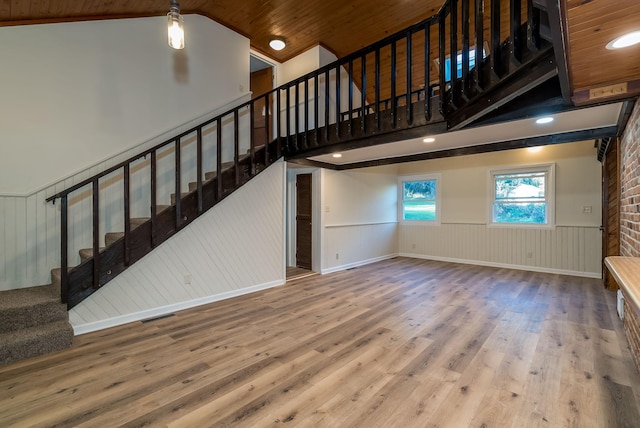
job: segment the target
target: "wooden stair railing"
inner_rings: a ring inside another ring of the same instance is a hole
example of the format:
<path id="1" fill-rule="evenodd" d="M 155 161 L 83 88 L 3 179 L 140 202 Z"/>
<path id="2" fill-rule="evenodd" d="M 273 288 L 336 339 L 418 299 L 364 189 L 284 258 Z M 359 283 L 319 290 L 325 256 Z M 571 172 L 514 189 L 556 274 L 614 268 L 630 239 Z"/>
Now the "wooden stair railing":
<path id="1" fill-rule="evenodd" d="M 403 133 L 401 138 L 411 138 L 430 125 L 446 123 L 444 131 L 462 128 L 557 74 L 548 35 L 545 0 L 447 0 L 435 15 L 289 83 L 285 89 L 297 103 L 292 128 L 298 131 L 288 135 L 284 148 L 287 159 L 298 159 L 330 152 L 333 145 L 361 140 L 359 145 L 343 144 L 332 148 L 336 151 L 365 146 L 374 138 L 381 142 L 393 141 L 398 134 L 410 129 L 417 129 L 414 133 Z M 321 87 L 324 91 L 317 92 L 319 78 L 330 83 Z M 388 139 L 381 138 L 387 133 Z"/>
<path id="2" fill-rule="evenodd" d="M 46 201 L 60 204 L 60 298 L 71 308 L 282 156 L 294 157 L 314 149 L 351 141 L 366 141 L 401 130 L 419 129 L 429 124 L 444 123 L 450 128 L 483 114 L 491 105 L 474 110 L 514 76 L 536 67 L 537 61 L 547 62 L 548 44 L 541 35 L 541 17 L 545 13 L 539 6 L 541 0 L 448 0 L 434 16 L 255 98 L 49 197 Z M 102 195 L 122 185 L 122 231 L 108 233 L 102 246 L 101 232 L 106 232 L 107 216 Z M 78 248 L 77 238 L 70 240 L 69 231 L 79 226 L 69 208 L 90 202 L 91 210 L 91 248 Z M 141 217 L 131 201 L 139 201 L 141 194 L 149 200 Z M 71 269 L 69 255 L 79 250 L 81 263 Z M 166 198 L 171 191 L 174 195 L 169 204 L 159 204 L 159 198 Z M 173 155 L 172 168 L 166 169 L 167 159 Z M 145 172 L 145 179 L 139 179 L 140 170 Z M 195 177 L 187 186 L 188 177 Z"/>

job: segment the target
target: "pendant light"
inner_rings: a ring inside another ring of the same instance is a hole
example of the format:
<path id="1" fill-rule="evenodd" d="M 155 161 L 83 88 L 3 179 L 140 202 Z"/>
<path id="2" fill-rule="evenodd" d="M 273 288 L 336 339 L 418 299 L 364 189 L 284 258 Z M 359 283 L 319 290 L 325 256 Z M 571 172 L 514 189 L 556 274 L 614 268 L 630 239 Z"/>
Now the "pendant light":
<path id="1" fill-rule="evenodd" d="M 185 45 L 184 34 L 184 27 L 183 18 L 180 12 L 178 1 L 172 0 L 170 4 L 170 10 L 167 15 L 168 21 L 168 45 L 175 49 L 183 49 Z"/>

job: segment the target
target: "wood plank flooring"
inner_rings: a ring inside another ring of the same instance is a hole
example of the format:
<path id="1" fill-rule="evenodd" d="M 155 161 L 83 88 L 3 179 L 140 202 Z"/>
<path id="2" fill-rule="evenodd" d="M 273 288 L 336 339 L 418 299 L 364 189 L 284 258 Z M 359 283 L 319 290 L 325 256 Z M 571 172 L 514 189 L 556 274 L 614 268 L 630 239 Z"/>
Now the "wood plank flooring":
<path id="1" fill-rule="evenodd" d="M 309 426 L 324 427 L 640 427 L 640 378 L 633 364 L 620 320 L 615 315 L 615 295 L 603 289 L 600 280 L 401 258 L 397 258 L 342 272 L 300 279 L 277 288 L 192 309 L 155 321 L 128 325 L 77 337 L 72 349 L 0 368 L 0 427 L 108 427 L 119 426 L 216 427 Z"/>
<path id="2" fill-rule="evenodd" d="M 286 277 L 287 281 L 289 281 L 306 277 L 318 274 L 310 270 L 298 267 L 288 266 L 286 269 Z"/>

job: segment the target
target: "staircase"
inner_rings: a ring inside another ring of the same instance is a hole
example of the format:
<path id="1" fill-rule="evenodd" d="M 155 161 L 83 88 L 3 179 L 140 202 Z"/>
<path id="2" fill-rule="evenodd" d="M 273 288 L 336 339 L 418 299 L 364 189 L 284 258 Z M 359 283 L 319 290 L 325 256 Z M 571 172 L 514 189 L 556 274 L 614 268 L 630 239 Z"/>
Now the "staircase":
<path id="1" fill-rule="evenodd" d="M 73 307 L 258 174 L 282 156 L 289 160 L 419 136 L 434 130 L 442 132 L 466 126 L 558 74 L 550 41 L 544 0 L 527 0 L 525 11 L 519 1 L 486 0 L 492 6 L 485 11 L 483 1 L 447 0 L 436 15 L 207 121 L 46 199 L 60 209 L 60 268 L 52 270 L 52 285 L 1 293 L 0 364 L 68 347 L 73 334 L 65 310 Z M 113 193 L 121 194 L 118 220 L 113 222 Z M 144 210 L 135 204 L 143 200 Z M 83 224 L 91 234 L 79 229 Z"/>

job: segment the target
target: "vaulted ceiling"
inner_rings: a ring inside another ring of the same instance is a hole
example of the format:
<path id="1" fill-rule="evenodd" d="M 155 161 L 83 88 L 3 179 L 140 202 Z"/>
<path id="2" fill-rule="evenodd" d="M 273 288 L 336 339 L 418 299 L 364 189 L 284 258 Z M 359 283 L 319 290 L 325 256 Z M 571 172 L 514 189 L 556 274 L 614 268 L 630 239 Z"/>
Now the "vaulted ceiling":
<path id="1" fill-rule="evenodd" d="M 183 13 L 198 13 L 223 24 L 248 37 L 253 48 L 279 61 L 287 60 L 320 43 L 340 57 L 435 14 L 444 0 L 241 0 L 181 0 L 180 5 Z M 606 43 L 627 31 L 640 29 L 640 2 L 636 0 L 558 0 L 564 13 L 568 40 L 567 46 L 569 75 L 574 102 L 589 103 L 589 90 L 613 84 L 626 82 L 630 91 L 640 91 L 640 46 L 621 51 L 606 51 Z M 169 0 L 0 0 L 0 26 L 36 24 L 40 23 L 164 15 L 168 10 Z M 276 52 L 267 47 L 272 35 L 285 36 L 288 44 L 284 51 Z M 502 0 L 503 7 L 508 7 L 508 1 Z M 487 8 L 490 0 L 484 0 Z"/>

